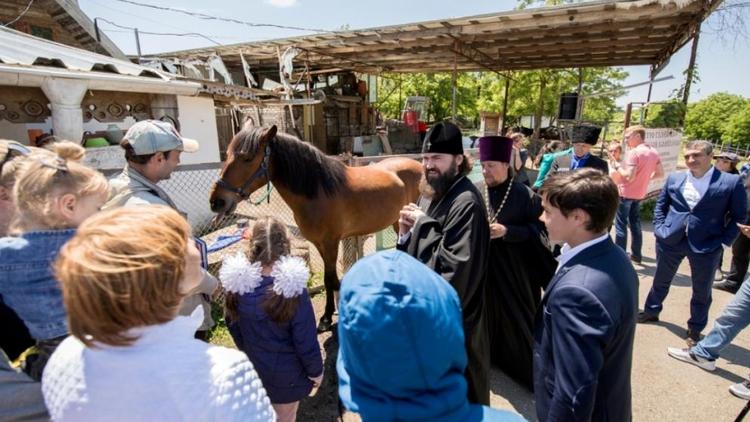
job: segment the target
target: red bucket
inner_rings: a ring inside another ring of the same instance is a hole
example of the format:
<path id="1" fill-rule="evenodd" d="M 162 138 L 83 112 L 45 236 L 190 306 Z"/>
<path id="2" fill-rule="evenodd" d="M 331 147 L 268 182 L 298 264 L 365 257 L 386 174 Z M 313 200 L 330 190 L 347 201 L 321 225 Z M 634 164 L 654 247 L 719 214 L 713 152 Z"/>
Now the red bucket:
<path id="1" fill-rule="evenodd" d="M 408 110 L 404 112 L 404 114 L 403 119 L 405 124 L 409 126 L 416 126 L 418 122 L 417 116 L 417 112 L 413 110 Z"/>

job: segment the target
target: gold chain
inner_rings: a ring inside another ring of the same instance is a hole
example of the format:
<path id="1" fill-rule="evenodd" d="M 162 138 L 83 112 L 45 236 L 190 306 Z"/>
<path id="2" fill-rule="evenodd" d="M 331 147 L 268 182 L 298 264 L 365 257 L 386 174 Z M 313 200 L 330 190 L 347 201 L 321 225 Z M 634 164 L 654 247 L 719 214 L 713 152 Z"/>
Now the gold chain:
<path id="1" fill-rule="evenodd" d="M 487 209 L 488 221 L 490 224 L 495 221 L 499 213 L 503 208 L 508 198 L 515 175 L 510 180 L 509 184 L 502 201 L 499 206 L 497 210 L 491 218 L 488 216 L 492 214 L 492 209 L 488 191 L 488 186 L 485 181 L 484 197 Z"/>

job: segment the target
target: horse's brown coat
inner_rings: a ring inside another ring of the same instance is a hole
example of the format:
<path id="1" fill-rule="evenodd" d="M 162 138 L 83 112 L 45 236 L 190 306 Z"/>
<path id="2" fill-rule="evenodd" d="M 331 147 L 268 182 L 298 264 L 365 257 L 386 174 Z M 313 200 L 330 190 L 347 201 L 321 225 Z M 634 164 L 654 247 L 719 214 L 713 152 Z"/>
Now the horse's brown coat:
<path id="1" fill-rule="evenodd" d="M 351 236 L 369 234 L 383 229 L 397 222 L 401 208 L 407 203 L 415 202 L 419 194 L 419 184 L 423 174 L 421 164 L 414 159 L 398 157 L 389 158 L 372 165 L 360 167 L 345 166 L 333 159 L 324 155 L 308 144 L 298 145 L 303 142 L 289 135 L 277 134 L 275 126 L 265 130 L 245 128 L 233 138 L 228 148 L 228 156 L 220 176 L 224 183 L 232 187 L 239 188 L 254 175 L 262 162 L 266 145 L 271 145 L 271 156 L 268 162 L 268 177 L 278 192 L 291 209 L 301 234 L 315 245 L 323 259 L 325 268 L 326 308 L 319 328 L 329 328 L 334 309 L 333 292 L 338 290 L 339 284 L 336 269 L 339 240 Z M 239 195 L 221 187 L 217 182 L 212 189 L 210 200 L 212 210 L 220 214 L 231 212 L 240 199 Z M 297 171 L 302 172 L 295 177 L 315 178 L 319 188 L 305 191 L 289 175 Z M 266 184 L 266 177 L 257 177 L 242 194 L 248 195 Z M 299 169 L 286 169 L 282 171 L 274 168 L 284 166 L 290 163 L 299 163 Z M 282 180 L 281 173 L 285 173 L 288 180 Z"/>

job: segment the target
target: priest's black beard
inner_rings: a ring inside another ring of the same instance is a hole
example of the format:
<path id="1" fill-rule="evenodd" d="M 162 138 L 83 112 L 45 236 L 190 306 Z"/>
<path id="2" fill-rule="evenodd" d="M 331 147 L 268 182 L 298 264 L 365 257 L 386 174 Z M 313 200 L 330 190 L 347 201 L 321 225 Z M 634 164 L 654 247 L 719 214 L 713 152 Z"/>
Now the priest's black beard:
<path id="1" fill-rule="evenodd" d="M 454 160 L 446 172 L 442 173 L 438 177 L 431 180 L 426 177 L 421 181 L 420 190 L 422 195 L 433 200 L 439 200 L 446 194 L 455 181 L 458 174 L 458 168 Z"/>

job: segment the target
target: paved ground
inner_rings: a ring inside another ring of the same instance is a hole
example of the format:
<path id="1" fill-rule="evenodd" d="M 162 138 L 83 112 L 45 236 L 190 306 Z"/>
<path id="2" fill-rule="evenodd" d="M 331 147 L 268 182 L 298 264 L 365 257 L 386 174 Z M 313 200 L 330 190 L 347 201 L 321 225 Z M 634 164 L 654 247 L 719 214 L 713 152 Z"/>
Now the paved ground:
<path id="1" fill-rule="evenodd" d="M 725 351 L 718 363 L 717 370 L 712 373 L 675 360 L 666 354 L 666 346 L 683 347 L 691 293 L 689 268 L 686 260 L 681 266 L 673 283 L 658 324 L 639 324 L 636 331 L 632 376 L 633 396 L 633 415 L 635 421 L 732 421 L 746 403 L 727 392 L 728 385 L 744 380 L 750 370 L 750 331 L 742 332 Z M 499 371 L 493 371 L 493 387 L 492 406 L 516 411 L 530 420 L 535 420 L 532 397 Z M 654 240 L 650 226 L 644 226 L 644 256 L 643 265 L 635 265 L 640 281 L 639 295 L 641 308 L 651 286 L 655 263 Z M 715 290 L 709 318 L 709 325 L 703 334 L 710 330 L 714 320 L 733 296 L 728 293 Z M 726 250 L 722 268 L 728 271 L 731 252 Z"/>
<path id="2" fill-rule="evenodd" d="M 666 354 L 666 346 L 684 346 L 685 325 L 689 315 L 690 283 L 688 264 L 684 262 L 674 281 L 659 323 L 637 326 L 632 377 L 633 391 L 633 413 L 635 421 L 732 421 L 746 403 L 731 395 L 727 390 L 730 384 L 742 381 L 750 369 L 750 331 L 741 333 L 718 362 L 717 371 L 710 373 L 673 359 Z M 333 421 L 337 412 L 335 396 L 336 387 L 334 377 L 327 375 L 334 374 L 336 342 L 329 332 L 318 337 L 325 354 L 327 376 L 324 386 L 311 397 L 301 403 L 299 420 L 312 421 Z M 530 420 L 536 420 L 532 395 L 516 384 L 501 372 L 494 369 L 491 375 L 492 401 L 492 407 L 514 410 Z M 655 265 L 654 242 L 650 226 L 646 225 L 644 229 L 644 256 L 643 265 L 635 265 L 640 279 L 640 303 L 641 307 L 650 288 Z M 707 332 L 716 317 L 731 298 L 730 294 L 715 290 Z M 314 301 L 317 313 L 322 311 L 322 296 L 317 296 Z M 728 269 L 731 253 L 726 251 L 722 268 Z"/>

